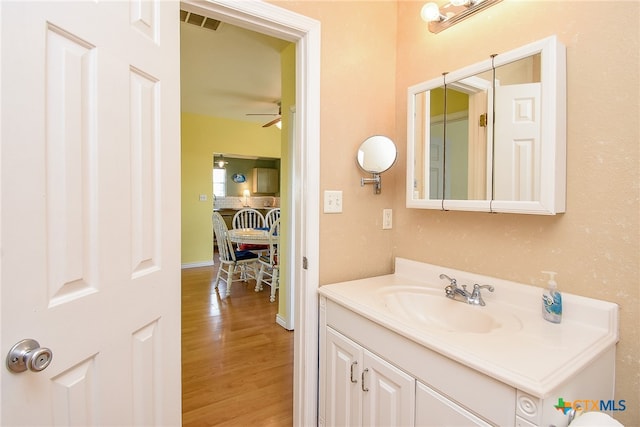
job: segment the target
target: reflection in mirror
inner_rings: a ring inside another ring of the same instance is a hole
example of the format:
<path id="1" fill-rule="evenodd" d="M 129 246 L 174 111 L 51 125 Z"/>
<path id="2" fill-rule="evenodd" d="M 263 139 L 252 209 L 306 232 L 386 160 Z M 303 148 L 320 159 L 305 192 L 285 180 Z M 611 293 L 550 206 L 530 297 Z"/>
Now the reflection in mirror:
<path id="1" fill-rule="evenodd" d="M 495 159 L 494 178 L 494 200 L 536 201 L 540 199 L 541 109 L 541 82 L 540 53 L 519 60 L 496 67 L 494 90 L 496 102 L 495 112 L 496 118 L 494 152 Z"/>
<path id="2" fill-rule="evenodd" d="M 487 148 L 488 128 L 491 100 L 491 72 L 486 72 L 446 84 L 446 97 L 444 88 L 436 88 L 431 91 L 433 99 L 437 99 L 437 103 L 432 104 L 430 153 L 432 161 L 431 165 L 430 198 L 435 199 L 464 200 L 487 200 L 491 181 L 487 179 L 487 165 L 489 161 Z"/>
<path id="3" fill-rule="evenodd" d="M 389 169 L 395 163 L 397 155 L 396 147 L 392 140 L 385 136 L 378 135 L 367 138 L 361 145 L 358 150 L 357 157 L 358 164 L 365 172 L 374 173 L 381 173 Z"/>
<path id="4" fill-rule="evenodd" d="M 359 147 L 356 158 L 360 168 L 366 172 L 373 174 L 373 178 L 361 178 L 361 187 L 370 182 L 374 184 L 374 194 L 380 194 L 381 190 L 381 182 L 380 173 L 384 172 L 390 168 L 395 162 L 397 158 L 397 150 L 395 145 L 391 139 L 385 136 L 376 135 L 366 139 Z"/>
<path id="5" fill-rule="evenodd" d="M 430 122 L 431 110 L 434 108 L 432 104 L 433 103 L 434 91 L 423 91 L 416 94 L 413 103 L 415 111 L 415 125 L 413 131 L 414 147 L 414 167 L 415 173 L 413 177 L 413 189 L 412 197 L 415 199 L 422 199 L 427 198 L 427 184 L 434 181 L 425 179 L 427 168 L 429 161 L 426 157 L 430 152 L 427 148 L 432 137 L 427 130 Z M 436 187 L 436 195 L 437 193 L 437 185 Z"/>

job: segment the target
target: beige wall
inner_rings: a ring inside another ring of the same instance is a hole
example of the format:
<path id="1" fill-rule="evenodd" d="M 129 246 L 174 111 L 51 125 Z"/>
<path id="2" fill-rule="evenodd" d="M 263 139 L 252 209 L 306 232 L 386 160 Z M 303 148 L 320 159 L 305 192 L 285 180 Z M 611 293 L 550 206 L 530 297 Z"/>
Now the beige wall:
<path id="1" fill-rule="evenodd" d="M 320 283 L 326 283 L 387 273 L 392 269 L 392 230 L 381 230 L 382 209 L 392 207 L 395 199 L 393 192 L 395 177 L 402 176 L 403 166 L 383 175 L 383 194 L 375 197 L 371 184 L 360 188 L 360 177 L 364 176 L 357 167 L 355 156 L 359 144 L 372 134 L 383 134 L 395 139 L 396 125 L 395 59 L 396 39 L 396 3 L 388 1 L 361 2 L 339 1 L 273 1 L 278 5 L 321 21 L 321 177 L 320 190 L 343 190 L 343 214 L 320 214 Z"/>
<path id="2" fill-rule="evenodd" d="M 398 9 L 398 101 L 405 87 L 439 74 L 550 35 L 556 34 L 567 49 L 567 213 L 552 217 L 538 216 L 405 210 L 397 200 L 395 255 L 477 272 L 537 286 L 545 286 L 543 270 L 557 271 L 559 287 L 567 292 L 615 302 L 620 305 L 620 340 L 617 359 L 616 398 L 627 400 L 627 410 L 615 416 L 627 425 L 640 425 L 640 338 L 638 334 L 640 302 L 639 223 L 639 97 L 639 44 L 640 2 L 528 2 L 506 1 L 463 23 L 436 35 L 427 32 L 417 16 L 422 3 L 402 1 Z M 405 142 L 405 103 L 398 102 L 397 120 L 398 136 Z M 405 184 L 399 180 L 396 189 L 399 195 Z"/>
<path id="3" fill-rule="evenodd" d="M 436 35 L 428 32 L 418 13 L 424 2 L 402 1 L 290 1 L 273 3 L 319 20 L 322 26 L 321 112 L 321 190 L 342 190 L 344 194 L 344 214 L 322 214 L 320 224 L 320 280 L 322 284 L 391 272 L 393 257 L 399 256 L 494 276 L 542 287 L 544 283 L 540 270 L 557 270 L 560 289 L 567 292 L 615 302 L 620 305 L 620 340 L 617 351 L 616 399 L 626 400 L 628 409 L 615 417 L 628 426 L 640 425 L 640 338 L 638 332 L 640 306 L 639 155 L 639 42 L 640 2 L 504 1 L 479 15 Z M 410 210 L 404 207 L 406 147 L 406 87 L 489 57 L 491 53 L 505 51 L 555 33 L 567 48 L 568 113 L 567 166 L 567 213 L 551 217 L 541 216 Z M 383 195 L 373 196 L 370 186 L 361 188 L 354 158 L 358 143 L 371 134 L 387 134 L 396 140 L 399 150 L 398 162 L 391 171 L 383 175 Z M 394 230 L 381 231 L 381 210 L 386 207 L 394 208 Z"/>

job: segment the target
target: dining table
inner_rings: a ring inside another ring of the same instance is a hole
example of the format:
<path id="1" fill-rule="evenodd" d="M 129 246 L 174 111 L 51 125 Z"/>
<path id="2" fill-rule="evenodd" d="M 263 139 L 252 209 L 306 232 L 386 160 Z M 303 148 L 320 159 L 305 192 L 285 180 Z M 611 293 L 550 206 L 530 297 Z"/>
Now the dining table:
<path id="1" fill-rule="evenodd" d="M 234 243 L 254 245 L 269 245 L 269 230 L 265 228 L 237 228 L 235 229 L 229 229 L 228 234 L 229 240 Z"/>

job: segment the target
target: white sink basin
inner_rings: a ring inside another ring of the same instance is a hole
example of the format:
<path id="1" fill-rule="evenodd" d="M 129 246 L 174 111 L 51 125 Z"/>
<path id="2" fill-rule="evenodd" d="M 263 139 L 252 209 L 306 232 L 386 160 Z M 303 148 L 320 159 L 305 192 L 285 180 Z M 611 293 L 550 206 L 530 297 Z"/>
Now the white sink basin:
<path id="1" fill-rule="evenodd" d="M 376 296 L 388 312 L 414 327 L 436 329 L 440 331 L 459 333 L 471 333 L 478 334 L 514 332 L 519 331 L 522 327 L 522 321 L 509 311 L 488 302 L 486 306 L 476 306 L 453 300 L 445 296 L 444 289 L 438 289 L 416 286 L 388 286 L 377 289 Z"/>

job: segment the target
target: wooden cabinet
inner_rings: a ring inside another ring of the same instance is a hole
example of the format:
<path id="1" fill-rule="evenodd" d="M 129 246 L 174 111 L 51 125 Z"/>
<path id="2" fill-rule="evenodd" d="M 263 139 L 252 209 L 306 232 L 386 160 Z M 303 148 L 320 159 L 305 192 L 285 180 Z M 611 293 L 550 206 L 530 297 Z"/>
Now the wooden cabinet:
<path id="1" fill-rule="evenodd" d="M 414 425 L 415 379 L 328 326 L 326 330 L 326 351 L 327 371 L 325 395 L 327 405 L 326 425 L 333 426 L 410 426 Z"/>
<path id="2" fill-rule="evenodd" d="M 278 169 L 270 168 L 253 168 L 253 193 L 264 194 L 276 194 L 279 190 L 279 176 Z"/>

